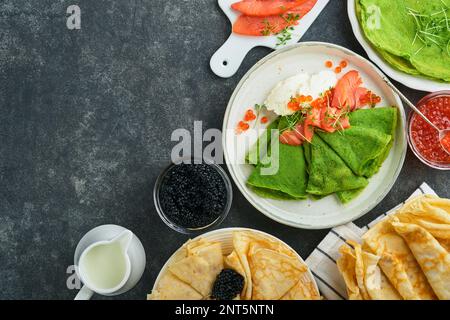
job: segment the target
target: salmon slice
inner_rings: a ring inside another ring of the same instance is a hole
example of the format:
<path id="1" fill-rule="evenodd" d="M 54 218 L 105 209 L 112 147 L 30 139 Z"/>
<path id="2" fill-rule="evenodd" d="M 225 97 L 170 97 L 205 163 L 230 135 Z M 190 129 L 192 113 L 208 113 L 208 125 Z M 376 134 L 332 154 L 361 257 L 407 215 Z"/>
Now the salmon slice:
<path id="1" fill-rule="evenodd" d="M 280 142 L 283 144 L 285 144 L 293 146 L 298 146 L 302 145 L 303 141 L 303 139 L 299 138 L 298 135 L 295 130 L 285 130 L 280 136 Z"/>
<path id="2" fill-rule="evenodd" d="M 298 19 L 291 22 L 286 18 L 289 14 L 298 15 L 302 18 L 312 9 L 317 2 L 317 0 L 308 0 L 292 9 L 287 11 L 283 16 L 275 15 L 264 17 L 258 17 L 245 15 L 241 15 L 236 21 L 233 26 L 233 32 L 237 34 L 252 36 L 270 35 L 266 32 L 268 31 L 272 34 L 277 34 L 287 27 L 298 24 Z"/>
<path id="3" fill-rule="evenodd" d="M 321 124 L 320 128 L 325 131 L 331 133 L 340 130 L 346 129 L 350 127 L 350 122 L 348 116 L 344 114 L 346 110 L 333 107 L 324 108 L 322 112 Z"/>
<path id="4" fill-rule="evenodd" d="M 307 119 L 306 118 L 304 122 L 297 125 L 296 128 L 296 132 L 297 136 L 301 137 L 302 140 L 305 141 L 311 142 L 314 134 L 314 127 L 309 124 L 308 123 Z"/>
<path id="5" fill-rule="evenodd" d="M 233 9 L 242 13 L 245 15 L 250 16 L 265 17 L 275 15 L 279 15 L 284 13 L 291 9 L 295 8 L 297 6 L 308 0 L 274 0 L 270 1 L 258 0 L 244 0 L 231 5 L 232 9 Z"/>
<path id="6" fill-rule="evenodd" d="M 346 73 L 338 82 L 334 90 L 334 95 L 331 106 L 340 109 L 344 108 L 348 108 L 352 111 L 356 108 L 360 106 L 360 101 L 363 96 L 367 93 L 367 89 L 361 87 L 363 83 L 358 71 L 353 70 Z"/>

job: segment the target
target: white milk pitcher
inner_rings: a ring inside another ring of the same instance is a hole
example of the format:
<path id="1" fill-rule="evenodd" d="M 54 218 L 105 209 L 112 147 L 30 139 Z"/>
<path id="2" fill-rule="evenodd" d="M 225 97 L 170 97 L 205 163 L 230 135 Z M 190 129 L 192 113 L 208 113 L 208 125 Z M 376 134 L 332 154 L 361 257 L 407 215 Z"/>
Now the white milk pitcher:
<path id="1" fill-rule="evenodd" d="M 126 283 L 130 277 L 131 269 L 131 265 L 129 256 L 127 252 L 134 235 L 130 230 L 125 230 L 110 241 L 101 241 L 94 243 L 84 250 L 80 258 L 78 266 L 78 272 L 80 279 L 84 284 L 83 288 L 79 292 L 74 300 L 87 300 L 91 298 L 94 293 L 105 295 L 110 295 L 120 290 Z"/>

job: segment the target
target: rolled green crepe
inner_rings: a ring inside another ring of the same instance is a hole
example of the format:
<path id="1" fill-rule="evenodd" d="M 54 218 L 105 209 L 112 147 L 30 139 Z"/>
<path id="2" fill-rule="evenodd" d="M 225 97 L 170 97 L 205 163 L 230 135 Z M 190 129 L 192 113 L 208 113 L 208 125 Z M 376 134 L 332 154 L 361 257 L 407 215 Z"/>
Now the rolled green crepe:
<path id="1" fill-rule="evenodd" d="M 258 194 L 262 196 L 280 200 L 293 199 L 306 199 L 307 196 L 306 189 L 308 178 L 306 170 L 306 165 L 303 147 L 301 146 L 292 146 L 279 143 L 279 168 L 276 174 L 272 175 L 263 175 L 260 170 L 264 167 L 269 167 L 271 163 L 263 165 L 267 160 L 257 165 L 247 181 L 247 184 Z"/>
<path id="2" fill-rule="evenodd" d="M 373 175 L 373 163 L 378 161 L 379 157 L 384 154 L 385 150 L 392 138 L 392 136 L 383 133 L 378 130 L 363 127 L 353 126 L 350 128 L 343 131 L 333 133 L 329 133 L 317 131 L 316 132 L 344 161 L 356 175 L 361 176 L 369 177 Z"/>
<path id="3" fill-rule="evenodd" d="M 334 151 L 316 134 L 313 139 L 308 151 L 307 152 L 309 160 L 309 179 L 306 191 L 310 194 L 317 196 L 322 196 L 331 194 L 337 192 L 358 189 L 367 186 L 368 182 L 366 178 L 355 175 L 352 171 L 339 156 L 335 151 Z"/>

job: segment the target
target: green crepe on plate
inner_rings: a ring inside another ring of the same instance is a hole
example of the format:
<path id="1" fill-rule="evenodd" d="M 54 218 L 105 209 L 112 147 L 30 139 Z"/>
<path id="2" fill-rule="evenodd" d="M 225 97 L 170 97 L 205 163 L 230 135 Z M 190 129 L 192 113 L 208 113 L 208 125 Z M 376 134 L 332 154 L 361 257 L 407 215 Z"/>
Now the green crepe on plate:
<path id="1" fill-rule="evenodd" d="M 317 131 L 316 132 L 344 161 L 356 175 L 361 176 L 369 177 L 373 175 L 374 168 L 373 164 L 374 162 L 378 163 L 378 159 L 384 154 L 385 150 L 392 138 L 392 136 L 370 128 L 356 126 L 352 126 L 349 129 L 333 133 L 329 133 Z"/>
<path id="2" fill-rule="evenodd" d="M 370 172 L 372 176 L 378 172 L 381 166 L 388 156 L 392 147 L 394 141 L 398 118 L 398 111 L 396 107 L 382 107 L 384 108 L 361 109 L 351 113 L 349 116 L 350 124 L 354 126 L 358 126 L 377 130 L 383 134 L 390 135 L 392 139 L 378 159 L 379 160 L 373 162 L 369 172 Z"/>
<path id="3" fill-rule="evenodd" d="M 400 62 L 398 68 L 414 69 L 426 76 L 450 82 L 450 34 L 449 30 L 450 0 L 357 0 L 357 9 L 359 13 L 360 23 L 366 37 L 377 49 L 386 52 L 385 57 L 392 58 L 388 61 L 396 63 L 394 59 Z M 405 59 L 408 63 L 401 64 Z"/>
<path id="4" fill-rule="evenodd" d="M 376 50 L 384 60 L 397 69 L 406 73 L 413 75 L 419 75 L 421 74 L 409 61 L 404 58 L 394 55 L 380 48 L 375 47 Z M 359 0 L 356 0 L 355 3 L 356 14 L 360 24 L 362 23 L 361 14 L 361 5 Z"/>
<path id="5" fill-rule="evenodd" d="M 317 196 L 325 196 L 337 192 L 358 189 L 367 186 L 368 182 L 366 178 L 355 175 L 352 171 L 338 155 L 316 134 L 314 136 L 311 144 L 304 146 L 308 149 L 306 152 L 309 165 L 308 167 L 309 177 L 308 185 L 306 190 L 309 194 Z"/>
<path id="6" fill-rule="evenodd" d="M 387 135 L 392 137 L 380 155 L 366 166 L 365 170 L 368 177 L 372 176 L 377 173 L 389 154 L 395 138 L 395 133 L 397 124 L 398 112 L 397 108 L 393 107 L 385 107 L 381 108 L 365 109 L 356 110 L 349 115 L 351 125 L 377 131 L 382 135 Z M 338 198 L 344 203 L 348 203 L 359 195 L 362 191 L 362 189 L 354 190 L 337 193 Z"/>
<path id="7" fill-rule="evenodd" d="M 268 198 L 283 200 L 292 199 L 290 200 L 307 199 L 306 189 L 308 178 L 306 170 L 306 165 L 303 146 L 292 146 L 279 143 L 279 168 L 277 173 L 273 175 L 262 175 L 261 168 L 270 166 L 267 164 L 263 165 L 262 163 L 258 164 L 248 179 L 247 184 L 258 195 Z"/>
<path id="8" fill-rule="evenodd" d="M 261 142 L 265 137 L 266 141 L 266 151 L 270 149 L 269 148 L 271 140 L 271 130 L 277 129 L 279 124 L 280 118 L 276 118 L 271 124 L 267 126 L 263 133 L 258 139 L 254 146 L 249 150 L 245 158 L 246 163 L 254 165 L 257 165 L 260 161 L 265 155 L 265 153 L 260 151 L 260 146 Z"/>

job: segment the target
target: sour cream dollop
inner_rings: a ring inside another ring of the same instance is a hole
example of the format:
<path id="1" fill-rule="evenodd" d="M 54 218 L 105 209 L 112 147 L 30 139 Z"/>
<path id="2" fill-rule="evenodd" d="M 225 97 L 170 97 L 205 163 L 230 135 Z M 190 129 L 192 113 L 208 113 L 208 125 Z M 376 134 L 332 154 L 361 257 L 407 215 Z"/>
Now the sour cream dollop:
<path id="1" fill-rule="evenodd" d="M 316 99 L 325 91 L 335 86 L 337 82 L 337 78 L 335 73 L 329 70 L 325 70 L 316 74 L 311 75 L 307 73 L 301 73 L 286 79 L 280 82 L 272 89 L 265 102 L 267 109 L 272 111 L 281 116 L 286 116 L 294 113 L 294 111 L 288 108 L 288 104 L 292 98 L 301 95 L 307 96 L 309 95 Z"/>

